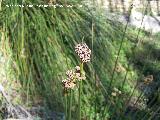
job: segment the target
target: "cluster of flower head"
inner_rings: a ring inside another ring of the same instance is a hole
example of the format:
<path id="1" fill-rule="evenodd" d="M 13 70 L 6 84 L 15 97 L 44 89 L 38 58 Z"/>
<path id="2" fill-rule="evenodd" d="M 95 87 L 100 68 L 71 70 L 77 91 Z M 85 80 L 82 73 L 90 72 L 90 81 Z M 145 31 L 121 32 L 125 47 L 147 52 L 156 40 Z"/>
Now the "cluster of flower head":
<path id="1" fill-rule="evenodd" d="M 74 70 L 69 70 L 66 72 L 67 78 L 67 79 L 62 80 L 62 83 L 64 87 L 64 89 L 72 89 L 76 86 L 76 82 L 79 81 L 84 80 L 85 78 L 85 74 L 81 71 L 79 66 L 76 66 Z M 90 59 L 91 51 L 85 43 L 80 43 L 82 44 L 77 44 L 75 47 L 75 51 L 78 55 L 80 58 L 82 63 L 90 61 Z"/>
<path id="2" fill-rule="evenodd" d="M 82 44 L 77 44 L 75 47 L 75 52 L 77 53 L 80 58 L 82 62 L 89 62 L 90 61 L 91 51 L 86 44 L 87 43 L 80 43 Z"/>
<path id="3" fill-rule="evenodd" d="M 73 89 L 76 85 L 77 80 L 80 80 L 78 81 L 86 79 L 85 78 L 85 74 L 83 73 L 82 75 L 80 72 L 80 68 L 81 67 L 77 66 L 76 65 L 75 70 L 69 70 L 66 72 L 67 78 L 67 79 L 62 80 L 62 83 L 65 89 Z"/>

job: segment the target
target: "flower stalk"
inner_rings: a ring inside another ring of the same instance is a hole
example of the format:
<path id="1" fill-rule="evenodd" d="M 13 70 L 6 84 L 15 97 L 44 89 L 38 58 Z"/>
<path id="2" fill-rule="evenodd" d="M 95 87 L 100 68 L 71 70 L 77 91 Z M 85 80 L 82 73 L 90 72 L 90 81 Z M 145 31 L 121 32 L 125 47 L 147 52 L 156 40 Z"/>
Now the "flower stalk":
<path id="1" fill-rule="evenodd" d="M 78 87 L 78 120 L 81 120 L 81 112 L 82 102 L 81 104 L 82 98 L 81 99 L 82 95 L 82 80 L 85 80 L 86 79 L 85 74 L 83 70 L 83 65 L 85 62 L 89 62 L 90 60 L 91 51 L 85 43 L 80 43 L 82 44 L 77 44 L 75 47 L 75 51 L 79 57 L 81 62 L 80 65 L 81 66 L 76 66 L 75 69 L 69 70 L 66 72 L 67 78 L 63 80 L 62 81 L 63 86 L 64 88 L 64 92 L 67 93 L 69 93 L 69 95 L 67 94 L 67 97 L 65 97 L 66 106 L 65 111 L 66 118 L 67 120 L 71 120 L 72 114 L 71 115 L 72 111 L 72 102 L 73 92 L 72 90 L 77 86 L 77 82 L 79 86 Z M 68 91 L 69 89 L 69 92 Z"/>
<path id="2" fill-rule="evenodd" d="M 82 81 L 80 81 L 79 84 L 79 100 L 78 98 L 79 102 L 78 111 L 79 109 L 78 113 L 79 111 L 79 115 L 78 118 L 79 116 L 78 120 L 81 120 L 81 102 L 82 88 Z M 83 74 L 83 62 L 81 62 L 80 67 L 80 73 L 82 77 Z"/>
<path id="3" fill-rule="evenodd" d="M 72 107 L 72 90 L 70 89 L 69 104 L 69 116 L 68 120 L 71 120 Z"/>
<path id="4" fill-rule="evenodd" d="M 68 95 L 65 95 L 65 115 L 66 119 L 65 117 L 66 120 L 68 115 L 67 116 L 68 111 L 67 113 L 68 109 L 67 111 L 68 105 L 68 100 L 67 102 Z"/>

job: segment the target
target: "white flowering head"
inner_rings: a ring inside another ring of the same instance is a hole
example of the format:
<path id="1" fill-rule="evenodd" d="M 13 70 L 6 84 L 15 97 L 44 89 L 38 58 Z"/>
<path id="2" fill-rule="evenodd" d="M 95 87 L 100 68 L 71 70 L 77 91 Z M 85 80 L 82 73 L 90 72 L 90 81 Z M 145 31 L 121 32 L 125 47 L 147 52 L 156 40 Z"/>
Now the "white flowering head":
<path id="1" fill-rule="evenodd" d="M 74 82 L 69 79 L 64 79 L 66 80 L 62 80 L 62 85 L 63 83 L 64 88 L 69 89 L 74 89 L 74 88 L 76 85 Z"/>
<path id="2" fill-rule="evenodd" d="M 86 44 L 87 43 L 80 43 L 82 44 L 77 44 L 75 47 L 75 51 L 78 55 L 80 58 L 82 62 L 89 62 L 90 61 L 91 51 L 89 48 Z"/>
<path id="3" fill-rule="evenodd" d="M 84 73 L 81 73 L 80 71 L 80 67 L 78 66 L 76 66 L 74 70 L 69 70 L 66 72 L 67 78 L 67 79 L 62 80 L 63 87 L 66 89 L 72 89 L 76 86 L 76 82 L 82 80 L 84 80 L 86 78 Z"/>
<path id="4" fill-rule="evenodd" d="M 66 73 L 67 77 L 70 79 L 74 79 L 74 71 L 72 70 L 68 70 Z"/>
<path id="5" fill-rule="evenodd" d="M 75 68 L 75 75 L 77 80 L 82 81 L 80 80 L 85 80 L 86 79 L 85 74 L 83 71 L 81 74 L 80 69 L 80 68 L 81 67 L 77 66 Z"/>

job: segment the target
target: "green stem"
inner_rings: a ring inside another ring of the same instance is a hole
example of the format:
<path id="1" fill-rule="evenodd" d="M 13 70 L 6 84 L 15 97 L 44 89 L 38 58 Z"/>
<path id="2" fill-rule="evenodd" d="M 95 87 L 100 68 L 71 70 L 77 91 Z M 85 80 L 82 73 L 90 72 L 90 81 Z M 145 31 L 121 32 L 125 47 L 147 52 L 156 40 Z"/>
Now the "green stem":
<path id="1" fill-rule="evenodd" d="M 79 99 L 78 103 L 79 101 L 78 112 L 79 112 L 78 117 L 79 117 L 78 120 L 81 120 L 81 100 L 82 86 L 82 81 L 80 81 L 79 84 Z M 81 63 L 80 66 L 80 73 L 82 76 L 83 70 L 83 63 Z"/>
<path id="2" fill-rule="evenodd" d="M 72 90 L 70 90 L 69 103 L 69 115 L 68 120 L 71 120 L 71 113 L 72 109 L 71 111 L 72 105 Z"/>
<path id="3" fill-rule="evenodd" d="M 68 100 L 67 102 L 68 95 L 65 95 L 65 119 L 67 119 L 68 115 L 67 116 L 67 111 L 68 103 L 67 105 Z"/>

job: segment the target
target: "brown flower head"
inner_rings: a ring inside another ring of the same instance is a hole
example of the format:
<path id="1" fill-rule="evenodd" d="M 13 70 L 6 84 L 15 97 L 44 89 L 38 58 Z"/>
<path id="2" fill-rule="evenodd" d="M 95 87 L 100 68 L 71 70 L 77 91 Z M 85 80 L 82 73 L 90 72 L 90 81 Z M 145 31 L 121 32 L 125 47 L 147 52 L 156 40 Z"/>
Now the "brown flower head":
<path id="1" fill-rule="evenodd" d="M 90 61 L 91 51 L 89 48 L 86 44 L 87 43 L 80 43 L 82 44 L 77 44 L 75 47 L 75 51 L 78 55 L 80 58 L 82 62 L 89 62 Z"/>

